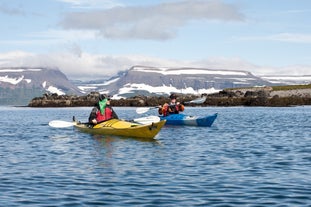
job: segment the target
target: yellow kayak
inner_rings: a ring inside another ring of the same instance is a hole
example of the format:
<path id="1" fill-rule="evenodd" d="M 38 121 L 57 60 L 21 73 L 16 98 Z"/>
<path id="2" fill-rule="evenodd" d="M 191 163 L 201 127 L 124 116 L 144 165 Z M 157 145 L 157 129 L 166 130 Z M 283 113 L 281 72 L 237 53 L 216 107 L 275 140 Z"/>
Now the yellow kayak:
<path id="1" fill-rule="evenodd" d="M 115 119 L 112 119 L 98 124 L 94 126 L 90 126 L 89 124 L 85 124 L 76 122 L 74 125 L 76 128 L 83 132 L 94 134 L 111 135 L 124 136 L 128 137 L 143 138 L 154 138 L 158 133 L 164 125 L 166 121 L 165 120 L 149 124 L 142 124 Z"/>

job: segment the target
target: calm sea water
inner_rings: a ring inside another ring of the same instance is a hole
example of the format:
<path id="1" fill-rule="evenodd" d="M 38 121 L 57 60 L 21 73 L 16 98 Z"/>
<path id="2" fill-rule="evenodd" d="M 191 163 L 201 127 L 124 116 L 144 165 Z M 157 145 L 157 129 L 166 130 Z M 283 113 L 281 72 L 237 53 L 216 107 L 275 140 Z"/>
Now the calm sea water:
<path id="1" fill-rule="evenodd" d="M 80 121 L 86 121 L 91 108 L 28 108 L 0 107 L 1 116 L 0 121 L 0 206 L 179 206 L 311 206 L 311 107 L 271 108 L 258 107 L 254 108 L 240 107 L 218 108 L 220 107 L 186 108 L 185 113 L 193 115 L 220 113 L 214 124 L 211 128 L 189 127 L 164 127 L 154 141 L 110 136 L 97 136 L 81 133 L 72 128 L 64 129 L 56 129 L 48 126 L 49 121 L 57 119 L 70 121 L 74 114 Z M 120 117 L 126 119 L 138 118 L 134 108 L 115 108 Z M 151 111 L 148 115 L 154 115 L 157 111 Z"/>

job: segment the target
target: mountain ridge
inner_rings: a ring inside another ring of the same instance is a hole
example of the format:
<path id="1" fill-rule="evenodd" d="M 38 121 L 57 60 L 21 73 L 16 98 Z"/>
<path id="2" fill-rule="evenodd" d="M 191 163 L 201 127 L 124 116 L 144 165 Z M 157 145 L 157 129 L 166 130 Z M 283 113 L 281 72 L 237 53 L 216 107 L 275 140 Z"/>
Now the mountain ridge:
<path id="1" fill-rule="evenodd" d="M 248 71 L 238 70 L 215 69 L 188 67 L 177 67 L 173 68 L 167 67 L 153 67 L 138 65 L 123 71 L 118 72 L 115 76 L 109 77 L 103 76 L 101 80 L 94 80 L 86 82 L 78 80 L 74 81 L 69 80 L 61 70 L 57 68 L 31 67 L 12 67 L 0 68 L 0 105 L 27 105 L 32 98 L 42 96 L 42 94 L 75 95 L 81 95 L 96 92 L 113 95 L 113 99 L 128 98 L 138 95 L 151 96 L 165 96 L 171 93 L 191 94 L 195 95 L 216 93 L 224 89 L 229 88 L 282 85 L 282 81 L 286 82 L 286 77 L 273 77 L 272 79 L 266 76 L 262 78 L 254 75 Z M 311 82 L 311 76 L 295 77 L 291 80 L 289 75 L 287 83 L 296 83 L 303 80 L 304 85 Z"/>
<path id="2" fill-rule="evenodd" d="M 242 87 L 242 86 L 271 85 L 271 83 L 256 76 L 247 71 L 237 70 L 227 70 L 200 68 L 183 67 L 179 68 L 173 68 L 138 66 L 133 66 L 129 70 L 122 72 L 119 76 L 109 80 L 101 86 L 96 87 L 99 92 L 106 93 L 117 94 L 118 97 L 127 97 L 133 94 L 141 93 L 144 94 L 168 94 L 172 92 L 197 94 L 204 93 L 213 93 L 225 88 Z"/>
<path id="3" fill-rule="evenodd" d="M 73 84 L 69 81 L 65 74 L 63 74 L 60 70 L 56 68 L 34 67 L 2 67 L 0 70 L 0 105 L 24 105 L 28 103 L 32 98 L 43 94 L 44 93 L 56 93 L 60 95 L 63 94 L 81 94 L 80 90 Z"/>

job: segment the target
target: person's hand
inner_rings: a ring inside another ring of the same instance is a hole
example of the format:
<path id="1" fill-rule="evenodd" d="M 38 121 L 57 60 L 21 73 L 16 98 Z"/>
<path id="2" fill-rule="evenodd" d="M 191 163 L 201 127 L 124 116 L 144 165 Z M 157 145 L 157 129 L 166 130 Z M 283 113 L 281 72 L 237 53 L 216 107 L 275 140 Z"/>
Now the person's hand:
<path id="1" fill-rule="evenodd" d="M 162 109 L 162 105 L 159 105 L 158 108 L 161 109 Z"/>
<path id="2" fill-rule="evenodd" d="M 176 105 L 179 105 L 180 103 L 181 102 L 177 102 Z"/>
<path id="3" fill-rule="evenodd" d="M 93 119 L 92 122 L 93 124 L 97 124 L 97 123 L 96 119 Z"/>

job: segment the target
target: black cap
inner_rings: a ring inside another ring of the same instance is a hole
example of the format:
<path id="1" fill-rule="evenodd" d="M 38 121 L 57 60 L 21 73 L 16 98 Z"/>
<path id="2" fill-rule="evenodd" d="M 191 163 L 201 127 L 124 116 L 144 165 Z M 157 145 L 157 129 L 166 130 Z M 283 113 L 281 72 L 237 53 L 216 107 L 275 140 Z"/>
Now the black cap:
<path id="1" fill-rule="evenodd" d="M 111 95 L 100 94 L 99 97 L 99 101 L 101 101 L 105 99 L 110 100 L 111 100 L 112 95 L 111 97 Z"/>
<path id="2" fill-rule="evenodd" d="M 176 93 L 175 95 L 174 93 L 170 95 L 170 99 L 176 99 L 177 98 Z"/>

